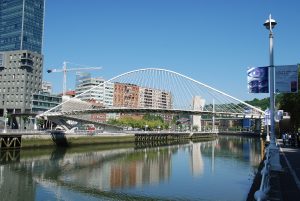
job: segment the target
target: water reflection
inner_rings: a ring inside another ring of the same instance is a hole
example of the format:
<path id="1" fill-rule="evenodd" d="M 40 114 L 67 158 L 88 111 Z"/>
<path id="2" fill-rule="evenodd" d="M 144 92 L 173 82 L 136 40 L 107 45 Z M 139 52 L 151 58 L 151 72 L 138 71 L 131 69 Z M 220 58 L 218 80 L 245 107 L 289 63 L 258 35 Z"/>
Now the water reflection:
<path id="1" fill-rule="evenodd" d="M 39 152 L 34 151 L 27 153 L 22 150 L 19 154 L 8 152 L 1 152 L 0 171 L 0 190 L 1 196 L 5 200 L 44 200 L 46 195 L 47 200 L 80 200 L 84 199 L 97 200 L 115 200 L 126 199 L 130 200 L 141 199 L 185 199 L 196 200 L 200 199 L 221 200 L 243 200 L 247 194 L 250 187 L 249 175 L 255 171 L 261 159 L 261 149 L 259 140 L 254 138 L 230 137 L 221 137 L 217 140 L 205 142 L 190 142 L 186 144 L 161 146 L 149 148 L 121 148 L 106 150 L 101 150 L 94 148 L 76 150 L 68 149 L 58 149 Z M 239 188 L 240 194 L 229 195 L 225 190 Z M 228 186 L 219 189 L 217 187 L 225 182 Z M 182 183 L 188 187 L 183 188 Z"/>
<path id="2" fill-rule="evenodd" d="M 14 149 L 12 150 L 0 150 L 0 164 L 6 164 L 12 162 L 18 162 L 20 159 L 20 150 L 18 149 Z"/>

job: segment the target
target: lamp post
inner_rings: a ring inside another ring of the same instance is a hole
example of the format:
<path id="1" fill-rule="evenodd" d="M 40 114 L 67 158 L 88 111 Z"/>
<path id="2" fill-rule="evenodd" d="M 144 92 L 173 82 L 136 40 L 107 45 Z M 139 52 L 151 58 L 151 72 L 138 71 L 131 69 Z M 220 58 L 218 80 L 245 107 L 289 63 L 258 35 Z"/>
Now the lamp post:
<path id="1" fill-rule="evenodd" d="M 279 161 L 279 150 L 277 146 L 276 145 L 275 124 L 275 107 L 274 86 L 274 73 L 275 69 L 274 64 L 274 58 L 273 37 L 273 29 L 277 23 L 274 19 L 271 18 L 271 14 L 270 13 L 269 17 L 264 24 L 264 25 L 269 31 L 269 58 L 270 62 L 269 71 L 269 80 L 270 86 L 269 90 L 270 100 L 270 119 L 271 127 L 270 144 L 268 148 L 272 157 L 270 162 L 272 171 L 273 170 L 280 170 L 282 169 Z"/>

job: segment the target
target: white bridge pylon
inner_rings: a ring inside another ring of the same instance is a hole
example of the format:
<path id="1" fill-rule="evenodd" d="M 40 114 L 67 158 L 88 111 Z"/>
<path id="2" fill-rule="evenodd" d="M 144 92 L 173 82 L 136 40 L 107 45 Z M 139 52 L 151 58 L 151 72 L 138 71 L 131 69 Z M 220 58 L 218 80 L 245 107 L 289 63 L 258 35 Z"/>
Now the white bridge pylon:
<path id="1" fill-rule="evenodd" d="M 237 116 L 241 117 L 245 115 L 256 118 L 261 118 L 264 113 L 264 111 L 228 94 L 214 88 L 189 77 L 173 71 L 159 68 L 145 68 L 127 72 L 114 77 L 94 87 L 89 89 L 78 95 L 63 102 L 38 116 L 54 116 L 67 114 L 70 115 L 76 115 L 101 112 L 136 112 L 142 111 L 143 112 L 161 112 L 178 113 L 182 112 L 194 114 L 215 114 Z M 99 89 L 104 91 L 98 96 L 102 96 L 103 101 L 100 107 L 90 102 L 82 101 L 83 98 Z M 112 94 L 113 104 L 107 106 L 105 102 L 106 94 L 105 88 L 106 84 L 114 84 L 114 94 Z M 125 90 L 123 94 L 116 94 L 116 85 L 123 85 Z M 121 106 L 117 96 L 121 96 L 123 105 Z"/>

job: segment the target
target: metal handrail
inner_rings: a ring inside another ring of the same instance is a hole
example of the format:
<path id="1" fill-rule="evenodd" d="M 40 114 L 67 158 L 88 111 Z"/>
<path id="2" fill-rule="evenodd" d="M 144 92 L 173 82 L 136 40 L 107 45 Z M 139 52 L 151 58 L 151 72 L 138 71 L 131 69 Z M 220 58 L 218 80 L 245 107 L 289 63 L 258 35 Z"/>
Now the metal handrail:
<path id="1" fill-rule="evenodd" d="M 261 171 L 262 178 L 259 190 L 255 192 L 254 196 L 255 200 L 260 201 L 266 200 L 267 196 L 268 191 L 269 193 L 270 187 L 270 153 L 269 146 L 266 150 L 266 158 L 264 162 L 264 166 L 262 170 Z"/>

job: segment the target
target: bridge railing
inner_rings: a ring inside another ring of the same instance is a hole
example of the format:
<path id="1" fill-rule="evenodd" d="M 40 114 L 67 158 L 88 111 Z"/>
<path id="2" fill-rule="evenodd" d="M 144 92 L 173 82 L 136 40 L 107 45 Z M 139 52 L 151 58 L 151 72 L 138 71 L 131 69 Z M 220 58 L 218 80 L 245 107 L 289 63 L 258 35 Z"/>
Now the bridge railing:
<path id="1" fill-rule="evenodd" d="M 47 131 L 43 130 L 39 130 L 25 129 L 0 129 L 0 134 L 46 134 Z"/>
<path id="2" fill-rule="evenodd" d="M 264 162 L 264 166 L 261 172 L 262 177 L 260 186 L 259 190 L 255 192 L 254 196 L 257 201 L 261 201 L 265 200 L 270 189 L 270 151 L 268 147 L 266 150 L 266 157 Z"/>

